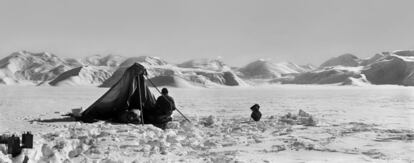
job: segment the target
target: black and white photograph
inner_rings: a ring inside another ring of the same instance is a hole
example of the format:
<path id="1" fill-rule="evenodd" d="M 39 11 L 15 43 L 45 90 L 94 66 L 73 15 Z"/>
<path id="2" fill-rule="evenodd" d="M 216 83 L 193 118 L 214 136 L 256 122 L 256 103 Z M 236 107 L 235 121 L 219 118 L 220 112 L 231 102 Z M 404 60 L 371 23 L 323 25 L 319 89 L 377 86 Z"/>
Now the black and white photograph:
<path id="1" fill-rule="evenodd" d="M 39 0 L 0 0 L 0 163 L 414 163 L 414 0 L 409 0 Z"/>

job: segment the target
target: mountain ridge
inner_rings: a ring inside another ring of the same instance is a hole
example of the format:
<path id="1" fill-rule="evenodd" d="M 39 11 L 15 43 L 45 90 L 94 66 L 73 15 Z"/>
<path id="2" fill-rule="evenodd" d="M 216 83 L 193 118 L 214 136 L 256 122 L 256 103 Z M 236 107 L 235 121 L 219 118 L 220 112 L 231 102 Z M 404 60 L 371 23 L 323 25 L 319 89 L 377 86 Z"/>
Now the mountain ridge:
<path id="1" fill-rule="evenodd" d="M 126 68 L 135 63 L 139 63 L 146 67 L 148 72 L 148 78 L 155 80 L 162 85 L 180 87 L 210 87 L 233 86 L 244 86 L 255 85 L 259 83 L 304 84 L 328 84 L 351 85 L 364 83 L 369 84 L 388 84 L 410 86 L 414 86 L 414 50 L 398 50 L 396 51 L 379 53 L 369 58 L 363 59 L 348 53 L 331 58 L 324 62 L 318 67 L 311 65 L 298 65 L 291 62 L 273 62 L 269 60 L 258 59 L 240 67 L 231 67 L 219 59 L 202 58 L 189 60 L 176 64 L 170 63 L 158 57 L 146 56 L 126 57 L 112 54 L 104 55 L 93 55 L 80 58 L 62 58 L 52 53 L 44 52 L 35 53 L 26 51 L 14 52 L 0 60 L 0 84 L 9 85 L 26 85 L 75 86 L 81 85 L 109 87 L 119 80 Z"/>

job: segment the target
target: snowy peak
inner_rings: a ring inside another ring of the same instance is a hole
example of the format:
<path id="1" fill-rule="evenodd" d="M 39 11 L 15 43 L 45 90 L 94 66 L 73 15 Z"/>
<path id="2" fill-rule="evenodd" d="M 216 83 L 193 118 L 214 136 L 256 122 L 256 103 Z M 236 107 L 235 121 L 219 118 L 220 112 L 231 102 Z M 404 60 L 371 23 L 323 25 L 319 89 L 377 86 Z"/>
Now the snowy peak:
<path id="1" fill-rule="evenodd" d="M 259 60 L 258 60 L 248 64 L 240 69 L 240 71 L 246 79 L 247 78 L 271 78 L 280 77 L 281 75 L 280 71 L 276 69 L 275 71 L 275 65 L 265 60 L 261 59 Z"/>
<path id="2" fill-rule="evenodd" d="M 343 66 L 354 67 L 359 66 L 360 60 L 359 58 L 352 54 L 351 54 L 347 53 L 349 54 L 344 54 L 337 57 L 332 58 L 325 62 L 320 65 L 321 68 L 326 67 L 339 66 Z"/>
<path id="3" fill-rule="evenodd" d="M 83 67 L 78 67 L 65 72 L 61 74 L 52 81 L 48 83 L 53 86 L 69 86 L 90 85 L 97 86 L 101 84 L 105 80 L 109 78 L 112 74 L 112 70 L 110 67 L 100 66 L 81 66 Z"/>
<path id="4" fill-rule="evenodd" d="M 317 67 L 311 64 L 307 64 L 305 65 L 301 65 L 299 66 L 305 70 L 305 72 L 313 70 L 317 68 Z"/>
<path id="5" fill-rule="evenodd" d="M 265 60 L 261 59 L 256 61 L 252 62 L 241 68 L 240 67 L 240 72 L 242 73 L 245 78 L 262 79 L 271 79 L 280 77 L 285 74 L 289 74 L 298 73 L 309 71 L 311 67 L 309 66 L 304 66 L 304 67 L 288 62 L 275 63 Z"/>
<path id="6" fill-rule="evenodd" d="M 362 73 L 366 75 L 367 79 L 374 84 L 392 84 L 410 86 L 414 86 L 414 56 L 412 52 L 408 51 L 402 52 L 395 52 L 391 55 L 384 57 L 369 65 L 365 67 Z"/>
<path id="7" fill-rule="evenodd" d="M 0 68 L 4 68 L 9 70 L 10 72 L 14 73 L 18 71 L 22 71 L 31 68 L 46 66 L 50 65 L 51 66 L 55 66 L 60 64 L 64 64 L 64 61 L 52 54 L 44 52 L 42 53 L 32 53 L 25 51 L 21 51 L 19 52 L 15 52 L 1 60 L 0 61 Z"/>
<path id="8" fill-rule="evenodd" d="M 149 56 L 140 56 L 138 57 L 131 57 L 124 60 L 119 66 L 120 67 L 128 67 L 134 64 L 135 63 L 139 63 L 146 67 L 151 66 L 159 66 L 168 65 L 169 63 L 161 59 L 161 58 Z"/>
<path id="9" fill-rule="evenodd" d="M 177 65 L 178 67 L 187 68 L 193 68 L 210 70 L 215 71 L 225 71 L 230 70 L 230 67 L 223 63 L 221 60 L 217 59 L 207 59 L 203 58 L 205 59 L 196 59 L 187 61 Z"/>
<path id="10" fill-rule="evenodd" d="M 25 51 L 21 51 L 19 52 L 15 52 L 4 58 L 0 62 L 0 78 L 4 81 L 9 81 L 5 83 L 7 84 L 20 83 L 20 81 L 34 82 L 34 84 L 48 80 L 52 79 L 64 71 L 71 68 L 66 62 L 55 55 L 46 52 L 40 53 L 33 53 Z M 59 69 L 54 69 L 57 67 L 62 67 Z"/>
<path id="11" fill-rule="evenodd" d="M 282 63 L 278 63 L 274 64 L 276 65 L 286 72 L 288 72 L 289 73 L 285 73 L 283 74 L 294 73 L 299 73 L 306 72 L 310 70 L 314 69 L 313 65 L 308 64 L 308 65 L 301 66 L 293 63 L 291 62 L 280 62 Z"/>
<path id="12" fill-rule="evenodd" d="M 209 59 L 203 58 L 205 59 L 195 59 L 187 61 L 177 65 L 180 69 L 178 74 L 183 78 L 187 80 L 191 83 L 195 83 L 199 85 L 208 86 L 216 85 L 237 86 L 243 86 L 248 85 L 241 79 L 240 79 L 232 69 L 222 61 L 218 59 Z"/>
<path id="13" fill-rule="evenodd" d="M 404 56 L 407 57 L 414 57 L 414 50 L 396 50 L 398 51 L 394 51 L 393 54 L 404 57 Z"/>
<path id="14" fill-rule="evenodd" d="M 109 54 L 111 55 L 95 55 L 86 57 L 82 59 L 82 63 L 85 65 L 98 66 L 102 66 L 117 67 L 123 62 L 127 59 L 126 58 L 122 56 L 117 55 L 113 55 Z"/>
<path id="15" fill-rule="evenodd" d="M 367 59 L 362 60 L 360 65 L 362 66 L 366 66 L 374 63 L 387 57 L 390 56 L 390 53 L 386 52 L 384 52 L 380 54 L 375 54 L 375 55 Z"/>
<path id="16" fill-rule="evenodd" d="M 80 61 L 76 59 L 72 58 L 65 58 L 61 59 L 66 63 L 66 65 L 73 67 L 79 67 L 83 65 L 84 64 Z"/>

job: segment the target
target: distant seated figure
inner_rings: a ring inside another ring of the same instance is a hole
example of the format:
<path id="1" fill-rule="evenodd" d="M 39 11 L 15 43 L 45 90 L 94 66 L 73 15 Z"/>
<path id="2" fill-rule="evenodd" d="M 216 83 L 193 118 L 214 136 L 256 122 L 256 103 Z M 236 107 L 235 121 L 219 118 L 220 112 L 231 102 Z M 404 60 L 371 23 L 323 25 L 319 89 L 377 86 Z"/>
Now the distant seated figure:
<path id="1" fill-rule="evenodd" d="M 260 111 L 259 110 L 260 106 L 258 104 L 254 104 L 250 109 L 252 110 L 251 117 L 254 121 L 260 121 L 262 115 Z"/>
<path id="2" fill-rule="evenodd" d="M 163 94 L 157 98 L 156 103 L 156 108 L 155 113 L 156 115 L 154 125 L 162 129 L 165 129 L 166 125 L 169 121 L 172 121 L 172 117 L 171 116 L 174 110 L 176 110 L 175 102 L 173 98 L 167 94 L 169 93 L 167 88 L 163 88 L 161 92 Z"/>

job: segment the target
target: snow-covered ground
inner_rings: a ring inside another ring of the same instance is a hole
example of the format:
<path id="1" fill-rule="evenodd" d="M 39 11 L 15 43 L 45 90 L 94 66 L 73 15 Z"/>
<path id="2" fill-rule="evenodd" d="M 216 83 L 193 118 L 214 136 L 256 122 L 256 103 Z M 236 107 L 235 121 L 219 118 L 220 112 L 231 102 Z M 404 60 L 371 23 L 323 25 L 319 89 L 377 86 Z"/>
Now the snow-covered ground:
<path id="1" fill-rule="evenodd" d="M 179 109 L 192 120 L 193 124 L 188 124 L 176 113 L 169 129 L 163 131 L 149 125 L 130 125 L 101 122 L 90 124 L 72 122 L 59 115 L 79 107 L 86 108 L 105 92 L 107 88 L 79 87 L 47 87 L 17 86 L 0 86 L 0 133 L 20 133 L 24 131 L 32 131 L 35 136 L 35 149 L 25 150 L 21 156 L 13 159 L 4 155 L 4 146 L 0 146 L 0 162 L 21 161 L 26 154 L 32 162 L 50 161 L 54 162 L 133 162 L 267 162 L 414 162 L 414 87 L 376 86 L 353 87 L 343 86 L 276 85 L 271 86 L 236 88 L 216 88 L 206 89 L 202 88 L 188 89 L 171 88 L 170 92 L 175 99 Z M 291 125 L 280 121 L 281 117 L 289 112 L 296 114 L 301 109 L 313 115 L 317 122 L 316 126 Z M 257 123 L 249 122 L 250 106 L 256 103 L 260 104 L 263 115 L 262 121 Z"/>

